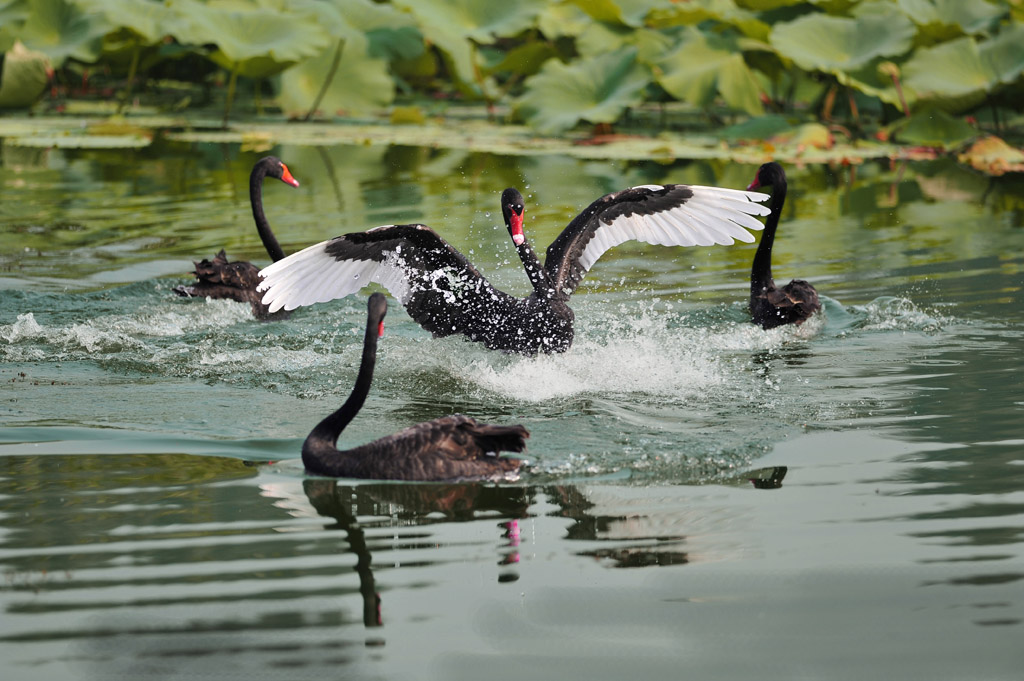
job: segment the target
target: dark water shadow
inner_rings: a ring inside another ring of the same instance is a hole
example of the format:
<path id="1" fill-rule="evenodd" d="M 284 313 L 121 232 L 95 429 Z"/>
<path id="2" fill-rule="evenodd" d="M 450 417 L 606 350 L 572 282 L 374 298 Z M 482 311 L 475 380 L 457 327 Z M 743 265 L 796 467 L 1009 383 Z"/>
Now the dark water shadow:
<path id="1" fill-rule="evenodd" d="M 372 569 L 372 554 L 366 540 L 365 527 L 358 518 L 383 515 L 413 521 L 418 525 L 440 522 L 463 522 L 475 520 L 482 514 L 497 515 L 509 519 L 498 523 L 502 537 L 508 540 L 509 548 L 498 562 L 502 566 L 518 564 L 518 520 L 526 515 L 532 500 L 527 488 L 494 486 L 481 483 L 421 484 L 412 485 L 380 483 L 347 485 L 333 479 L 311 478 L 303 481 L 303 490 L 317 514 L 337 521 L 325 529 L 340 529 L 346 532 L 350 549 L 357 557 L 355 568 L 359 578 L 359 590 L 363 600 L 363 624 L 369 629 L 383 626 L 382 601 Z M 512 582 L 518 580 L 518 574 L 507 570 L 498 577 L 498 582 Z"/>

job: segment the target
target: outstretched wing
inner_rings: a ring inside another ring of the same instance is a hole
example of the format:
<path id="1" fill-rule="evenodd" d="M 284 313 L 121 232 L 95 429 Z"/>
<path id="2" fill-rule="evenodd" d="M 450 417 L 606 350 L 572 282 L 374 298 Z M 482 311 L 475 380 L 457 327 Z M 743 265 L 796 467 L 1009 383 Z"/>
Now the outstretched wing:
<path id="1" fill-rule="evenodd" d="M 752 243 L 755 239 L 747 230 L 762 230 L 764 225 L 752 216 L 770 214 L 769 208 L 758 203 L 767 199 L 767 194 L 713 187 L 670 184 L 666 185 L 644 185 L 609 194 L 597 199 L 574 219 L 548 248 L 545 268 L 556 290 L 570 294 L 597 259 L 609 249 L 626 241 L 635 240 L 657 245 L 691 246 L 730 245 L 736 240 Z"/>
<path id="2" fill-rule="evenodd" d="M 466 330 L 473 302 L 484 298 L 502 297 L 507 295 L 495 290 L 467 259 L 427 226 L 421 224 L 381 226 L 364 232 L 347 234 L 309 247 L 270 265 L 260 272 L 263 279 L 257 290 L 265 291 L 262 299 L 272 312 L 282 308 L 287 310 L 343 297 L 356 292 L 370 283 L 379 283 L 404 305 L 411 317 L 428 330 L 440 335 Z"/>

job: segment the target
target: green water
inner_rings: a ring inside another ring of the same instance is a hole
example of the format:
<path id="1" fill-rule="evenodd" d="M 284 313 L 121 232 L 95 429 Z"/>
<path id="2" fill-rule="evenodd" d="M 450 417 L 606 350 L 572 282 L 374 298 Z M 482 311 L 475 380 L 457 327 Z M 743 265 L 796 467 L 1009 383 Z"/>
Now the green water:
<path id="1" fill-rule="evenodd" d="M 530 428 L 530 470 L 512 485 L 359 483 L 307 478 L 296 456 L 308 429 L 344 399 L 354 379 L 365 317 L 365 296 L 302 309 L 283 321 L 257 323 L 242 303 L 180 299 L 171 294 L 197 260 L 225 247 L 230 256 L 266 263 L 248 211 L 247 174 L 259 155 L 232 146 L 159 144 L 144 151 L 81 152 L 3 147 L 0 204 L 0 665 L 3 680 L 186 678 L 520 679 L 524 678 L 1017 679 L 1024 628 L 1024 180 L 986 178 L 947 162 L 790 168 L 790 193 L 775 249 L 775 277 L 810 279 L 824 297 L 825 315 L 804 327 L 764 332 L 745 323 L 744 294 L 754 245 L 685 249 L 626 244 L 602 256 L 575 295 L 576 343 L 564 356 L 511 358 L 453 338 L 432 340 L 392 301 L 373 391 L 342 443 L 361 442 L 452 411 Z M 723 162 L 625 163 L 378 146 L 309 148 L 273 148 L 302 183 L 298 190 L 270 181 L 265 190 L 266 211 L 287 252 L 346 231 L 395 222 L 426 221 L 462 250 L 499 287 L 525 296 L 529 287 L 496 208 L 501 189 L 517 185 L 528 198 L 526 233 L 541 250 L 590 199 L 625 186 L 666 181 L 745 187 L 756 168 Z"/>

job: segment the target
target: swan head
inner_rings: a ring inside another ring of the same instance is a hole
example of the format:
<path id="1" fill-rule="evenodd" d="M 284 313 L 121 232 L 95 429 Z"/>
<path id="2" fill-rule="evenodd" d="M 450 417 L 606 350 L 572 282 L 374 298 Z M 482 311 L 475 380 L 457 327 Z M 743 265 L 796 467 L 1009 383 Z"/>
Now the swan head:
<path id="1" fill-rule="evenodd" d="M 286 165 L 278 158 L 274 156 L 267 156 L 259 160 L 256 165 L 258 167 L 263 166 L 266 170 L 266 175 L 278 179 L 287 184 L 296 188 L 300 186 L 299 182 L 294 178 Z"/>
<path id="2" fill-rule="evenodd" d="M 501 206 L 503 217 L 512 239 L 516 246 L 522 245 L 525 241 L 525 236 L 523 232 L 523 215 L 525 208 L 524 200 L 520 192 L 514 188 L 506 188 L 501 195 Z"/>
<path id="3" fill-rule="evenodd" d="M 759 167 L 754 179 L 747 187 L 747 191 L 752 191 L 760 188 L 769 187 L 777 188 L 785 186 L 786 180 L 785 172 L 780 164 L 774 161 L 766 163 Z"/>

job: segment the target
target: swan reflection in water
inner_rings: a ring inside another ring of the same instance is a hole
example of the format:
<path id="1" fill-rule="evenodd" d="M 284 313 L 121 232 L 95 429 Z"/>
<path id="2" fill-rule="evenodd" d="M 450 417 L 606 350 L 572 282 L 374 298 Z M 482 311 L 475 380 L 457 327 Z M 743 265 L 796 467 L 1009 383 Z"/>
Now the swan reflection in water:
<path id="1" fill-rule="evenodd" d="M 365 531 L 393 526 L 395 520 L 417 526 L 450 522 L 465 522 L 496 515 L 506 519 L 497 524 L 506 543 L 497 563 L 504 568 L 518 563 L 518 520 L 525 516 L 532 501 L 529 488 L 496 486 L 478 482 L 431 484 L 400 484 L 378 483 L 348 485 L 335 479 L 309 478 L 302 481 L 305 496 L 317 514 L 337 521 L 324 528 L 345 530 L 350 549 L 357 559 L 355 570 L 359 579 L 359 589 L 363 602 L 363 623 L 368 628 L 383 627 L 382 602 L 372 568 L 372 531 L 369 544 Z M 300 500 L 278 488 L 272 490 L 265 486 L 263 493 L 277 497 L 287 506 L 297 511 Z M 518 580 L 518 574 L 505 570 L 497 576 L 497 582 L 512 582 Z M 385 519 L 360 522 L 359 518 L 381 518 Z"/>
<path id="2" fill-rule="evenodd" d="M 633 506 L 629 491 L 612 487 L 567 485 L 505 486 L 482 482 L 442 483 L 353 483 L 326 478 L 308 478 L 301 480 L 301 493 L 291 484 L 270 483 L 261 485 L 262 495 L 276 499 L 275 505 L 287 509 L 293 516 L 319 516 L 333 520 L 323 529 L 344 531 L 351 551 L 357 558 L 354 568 L 359 580 L 363 623 L 366 628 L 383 627 L 382 601 L 373 569 L 372 555 L 376 530 L 386 531 L 390 540 L 396 527 L 420 527 L 495 518 L 500 540 L 497 550 L 498 583 L 511 583 L 519 580 L 521 521 L 530 517 L 539 497 L 558 507 L 546 515 L 570 519 L 564 539 L 575 542 L 608 544 L 577 551 L 575 555 L 589 557 L 613 567 L 656 567 L 677 566 L 709 558 L 706 548 L 696 552 L 680 550 L 691 530 L 697 534 L 704 534 L 707 519 L 676 510 L 669 511 L 671 523 L 656 508 L 647 512 Z M 784 465 L 745 471 L 730 482 L 762 489 L 779 489 L 788 470 Z M 380 639 L 368 641 L 367 645 L 381 645 Z"/>

